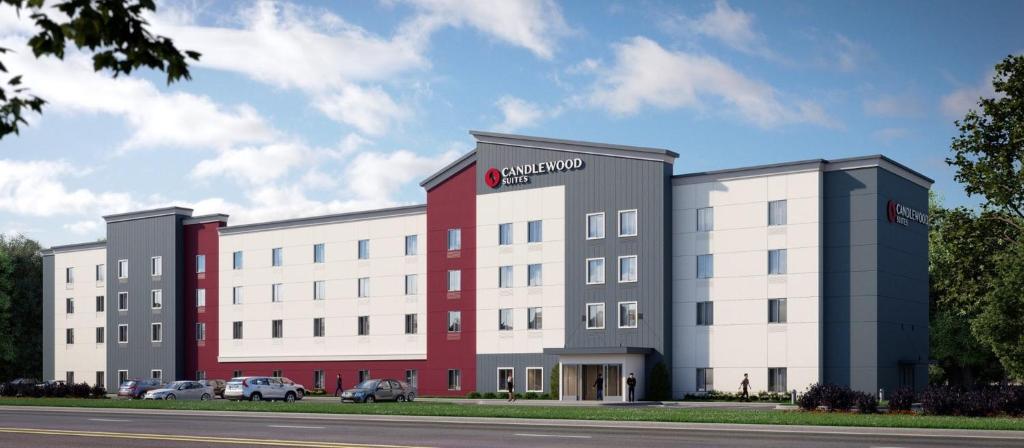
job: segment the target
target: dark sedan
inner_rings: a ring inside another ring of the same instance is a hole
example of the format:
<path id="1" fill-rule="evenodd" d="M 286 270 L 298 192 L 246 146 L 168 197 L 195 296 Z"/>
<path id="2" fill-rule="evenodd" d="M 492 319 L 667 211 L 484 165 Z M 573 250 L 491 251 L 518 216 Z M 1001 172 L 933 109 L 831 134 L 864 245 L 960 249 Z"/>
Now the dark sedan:
<path id="1" fill-rule="evenodd" d="M 350 401 L 360 403 L 372 403 L 378 401 L 394 401 L 401 402 L 414 401 L 416 394 L 415 389 L 407 383 L 390 379 L 373 379 L 362 382 L 350 389 L 344 391 L 341 395 L 341 402 Z"/>

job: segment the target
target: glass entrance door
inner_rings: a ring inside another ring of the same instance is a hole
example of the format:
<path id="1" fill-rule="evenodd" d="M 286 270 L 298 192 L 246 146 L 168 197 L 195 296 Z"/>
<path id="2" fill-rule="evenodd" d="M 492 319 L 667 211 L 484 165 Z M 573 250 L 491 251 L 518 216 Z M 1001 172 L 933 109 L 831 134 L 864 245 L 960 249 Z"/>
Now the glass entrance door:
<path id="1" fill-rule="evenodd" d="M 562 364 L 562 395 L 564 400 L 579 400 L 579 383 L 578 366 L 571 364 Z"/>
<path id="2" fill-rule="evenodd" d="M 620 364 L 607 364 L 605 367 L 605 373 L 604 377 L 605 381 L 605 397 L 615 397 L 621 400 L 622 394 L 622 369 Z"/>

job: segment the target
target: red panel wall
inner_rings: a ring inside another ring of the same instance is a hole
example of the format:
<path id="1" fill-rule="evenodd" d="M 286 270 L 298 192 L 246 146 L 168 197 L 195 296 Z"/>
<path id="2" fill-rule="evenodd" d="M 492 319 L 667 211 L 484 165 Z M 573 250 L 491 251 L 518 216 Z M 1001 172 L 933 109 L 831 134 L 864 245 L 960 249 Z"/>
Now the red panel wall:
<path id="1" fill-rule="evenodd" d="M 189 379 L 194 379 L 197 371 L 207 371 L 207 378 L 219 378 L 212 375 L 211 370 L 216 369 L 218 352 L 218 299 L 219 239 L 218 228 L 226 225 L 223 221 L 184 225 L 184 269 L 185 339 L 185 376 Z M 206 307 L 196 308 L 196 290 L 204 287 L 206 296 Z M 199 321 L 205 323 L 206 341 L 196 341 L 196 325 Z M 205 255 L 206 273 L 196 273 L 196 257 L 200 254 Z"/>
<path id="2" fill-rule="evenodd" d="M 476 302 L 476 250 L 475 246 L 476 240 L 476 167 L 474 163 L 427 192 L 427 290 L 428 330 L 427 351 L 429 365 L 424 374 L 421 386 L 425 394 L 429 384 L 429 395 L 440 395 L 460 396 L 476 389 Z M 447 330 L 447 313 L 451 310 L 461 310 L 462 332 L 457 334 L 449 334 Z M 461 269 L 461 293 L 447 293 L 447 270 Z M 461 250 L 452 252 L 447 251 L 447 230 L 461 228 Z M 448 369 L 459 369 L 461 373 L 461 390 L 448 391 Z"/>

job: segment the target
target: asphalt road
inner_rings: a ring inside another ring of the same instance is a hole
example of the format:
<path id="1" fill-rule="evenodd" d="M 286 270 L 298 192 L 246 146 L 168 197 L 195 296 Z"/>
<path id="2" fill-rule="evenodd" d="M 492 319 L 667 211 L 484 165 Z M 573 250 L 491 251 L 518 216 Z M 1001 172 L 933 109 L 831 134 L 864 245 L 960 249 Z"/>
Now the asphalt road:
<path id="1" fill-rule="evenodd" d="M 0 447 L 22 448 L 55 447 L 110 447 L 269 446 L 337 448 L 344 447 L 587 447 L 607 447 L 642 446 L 646 448 L 687 446 L 723 447 L 972 447 L 1024 447 L 1024 436 L 1020 433 L 833 428 L 733 425 L 657 424 L 636 423 L 623 428 L 609 422 L 569 422 L 522 420 L 497 421 L 480 419 L 294 415 L 251 413 L 207 413 L 171 411 L 58 409 L 2 407 L 0 411 Z"/>

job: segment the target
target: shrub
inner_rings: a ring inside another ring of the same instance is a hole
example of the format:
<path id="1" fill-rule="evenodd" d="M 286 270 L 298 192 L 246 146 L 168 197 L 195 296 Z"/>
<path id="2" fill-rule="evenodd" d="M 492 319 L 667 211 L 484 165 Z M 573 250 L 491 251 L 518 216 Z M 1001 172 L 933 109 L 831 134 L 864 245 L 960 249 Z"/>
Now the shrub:
<path id="1" fill-rule="evenodd" d="M 74 398 L 89 398 L 91 393 L 91 388 L 88 384 L 83 382 L 84 383 L 74 383 L 69 386 L 69 395 Z"/>
<path id="2" fill-rule="evenodd" d="M 539 395 L 535 392 L 526 392 L 523 396 L 523 398 L 530 400 L 539 398 Z"/>
<path id="3" fill-rule="evenodd" d="M 671 398 L 671 390 L 668 370 L 664 362 L 660 361 L 654 365 L 648 378 L 647 391 L 646 399 L 654 401 L 667 400 Z"/>
<path id="4" fill-rule="evenodd" d="M 798 397 L 797 404 L 802 410 L 808 411 L 823 407 L 830 412 L 837 410 L 844 411 L 849 410 L 854 404 L 859 403 L 859 396 L 860 392 L 854 391 L 848 387 L 829 383 L 814 383 L 803 394 Z M 877 409 L 877 400 L 875 400 L 875 406 Z"/>
<path id="5" fill-rule="evenodd" d="M 107 391 L 104 386 L 100 384 L 96 384 L 96 385 L 92 387 L 90 391 L 92 398 L 106 398 Z"/>
<path id="6" fill-rule="evenodd" d="M 889 399 L 889 411 L 911 411 L 915 396 L 913 389 L 906 387 L 902 387 L 894 390 Z"/>
<path id="7" fill-rule="evenodd" d="M 486 392 L 482 394 L 482 398 L 485 399 L 494 399 L 498 398 L 495 392 Z"/>
<path id="8" fill-rule="evenodd" d="M 1024 415 L 1024 386 L 1008 386 L 1000 389 L 1000 396 L 999 407 L 1004 414 L 1017 417 Z"/>
<path id="9" fill-rule="evenodd" d="M 873 394 L 862 392 L 854 392 L 857 411 L 862 414 L 873 414 L 878 412 L 878 398 Z"/>
<path id="10" fill-rule="evenodd" d="M 550 370 L 550 395 L 553 399 L 557 399 L 559 395 L 560 387 L 560 381 L 558 364 L 555 364 Z"/>
<path id="11" fill-rule="evenodd" d="M 475 391 L 471 392 L 469 392 L 466 396 L 466 398 L 471 399 L 477 399 L 481 398 L 481 394 L 479 392 Z"/>
<path id="12" fill-rule="evenodd" d="M 815 383 L 808 387 L 806 391 L 798 397 L 797 404 L 800 409 L 807 411 L 816 410 L 821 402 L 821 390 L 823 385 L 820 383 Z"/>

